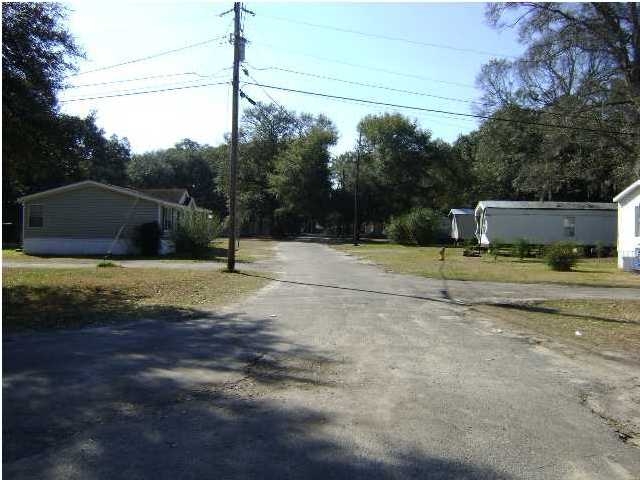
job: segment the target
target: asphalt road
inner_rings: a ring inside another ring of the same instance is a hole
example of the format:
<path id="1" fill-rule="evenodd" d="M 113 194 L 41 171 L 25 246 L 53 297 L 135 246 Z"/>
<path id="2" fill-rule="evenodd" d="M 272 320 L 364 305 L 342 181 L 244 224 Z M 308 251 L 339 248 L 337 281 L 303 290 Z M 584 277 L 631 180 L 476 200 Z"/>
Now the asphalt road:
<path id="1" fill-rule="evenodd" d="M 321 245 L 291 242 L 279 244 L 279 258 L 270 266 L 279 279 L 242 304 L 196 320 L 170 322 L 154 320 L 64 332 L 5 337 L 3 344 L 3 473 L 9 478 L 111 479 L 116 478 L 268 478 L 587 479 L 637 479 L 640 475 L 640 450 L 621 441 L 611 427 L 580 401 L 588 382 L 571 364 L 542 347 L 498 333 L 470 317 L 456 301 L 482 298 L 483 286 L 465 282 L 447 283 L 386 273 Z M 549 295 L 559 289 L 540 286 L 538 291 L 502 285 L 504 295 Z M 608 289 L 566 289 L 565 295 L 604 295 Z"/>

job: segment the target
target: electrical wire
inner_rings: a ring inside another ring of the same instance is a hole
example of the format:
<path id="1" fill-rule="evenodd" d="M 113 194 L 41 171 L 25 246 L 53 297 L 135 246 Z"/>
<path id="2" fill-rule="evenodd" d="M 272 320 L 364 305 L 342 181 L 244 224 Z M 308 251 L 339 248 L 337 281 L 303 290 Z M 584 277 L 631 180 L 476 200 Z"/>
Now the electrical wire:
<path id="1" fill-rule="evenodd" d="M 187 45 L 174 49 L 159 52 L 154 54 L 125 61 L 110 65 L 68 75 L 63 78 L 68 78 L 111 69 L 123 66 L 141 62 L 167 55 L 209 44 L 222 39 L 226 37 L 223 36 L 218 36 L 203 41 Z M 218 45 L 223 47 L 223 44 Z"/>
<path id="2" fill-rule="evenodd" d="M 279 46 L 260 42 L 250 42 L 260 48 L 264 48 L 307 57 L 322 61 L 349 66 L 355 68 L 357 68 L 384 73 L 404 77 L 428 81 L 462 87 L 476 89 L 474 85 L 450 81 L 442 80 L 410 73 L 402 72 L 371 66 L 353 63 L 340 60 L 332 59 L 302 52 L 290 50 Z"/>
<path id="3" fill-rule="evenodd" d="M 65 87 L 65 89 L 85 88 L 86 87 L 98 86 L 115 84 L 132 82 L 144 80 L 164 78 L 169 78 L 179 76 L 196 76 L 200 78 L 208 78 L 220 72 L 214 72 L 214 74 L 209 75 L 205 75 L 194 72 L 182 72 L 184 73 L 164 74 L 156 75 L 126 79 L 110 81 L 91 83 L 87 84 L 71 85 Z M 219 71 L 228 70 L 233 67 L 228 67 Z"/>
<path id="4" fill-rule="evenodd" d="M 320 24 L 294 19 L 260 13 L 258 17 L 266 18 L 284 22 L 316 28 L 352 34 L 366 37 L 405 43 L 420 46 L 443 49 L 460 52 L 471 53 L 486 56 L 494 56 L 506 58 L 517 58 L 516 56 L 507 54 L 454 46 L 445 44 L 426 42 L 400 37 L 385 35 L 333 26 L 324 24 Z"/>
<path id="5" fill-rule="evenodd" d="M 567 125 L 550 124 L 523 120 L 509 119 L 494 116 L 457 112 L 404 105 L 382 102 L 366 99 L 362 99 L 328 94 L 324 93 L 294 89 L 272 85 L 244 82 L 245 84 L 260 86 L 265 88 L 320 97 L 349 101 L 354 101 L 367 104 L 379 105 L 389 107 L 436 113 L 469 118 L 478 118 L 482 119 L 536 126 L 565 129 L 605 134 L 620 135 L 632 135 L 634 133 L 609 130 L 605 130 Z"/>
<path id="6" fill-rule="evenodd" d="M 128 92 L 124 92 L 108 95 L 78 98 L 73 98 L 59 101 L 59 103 L 66 103 L 99 99 L 121 97 L 155 93 L 188 89 L 228 84 L 230 82 L 226 81 L 224 82 L 219 82 L 194 85 L 178 86 L 151 90 Z"/>
<path id="7" fill-rule="evenodd" d="M 428 93 L 408 90 L 391 87 L 379 84 L 375 84 L 348 80 L 335 77 L 299 71 L 291 69 L 271 66 L 269 67 L 256 67 L 252 66 L 252 69 L 260 71 L 273 70 L 326 80 L 348 84 L 373 88 L 419 96 L 422 96 L 445 100 L 471 104 L 477 104 L 478 102 L 469 99 L 465 99 L 442 96 Z"/>

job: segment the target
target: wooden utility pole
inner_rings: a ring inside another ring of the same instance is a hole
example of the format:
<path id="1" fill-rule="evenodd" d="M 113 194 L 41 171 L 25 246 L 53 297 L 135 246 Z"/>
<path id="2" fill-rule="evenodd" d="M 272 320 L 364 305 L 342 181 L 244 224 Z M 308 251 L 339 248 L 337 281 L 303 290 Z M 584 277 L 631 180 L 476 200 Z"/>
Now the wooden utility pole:
<path id="1" fill-rule="evenodd" d="M 233 40 L 234 50 L 232 92 L 232 122 L 230 154 L 229 171 L 229 206 L 228 247 L 227 270 L 231 272 L 235 271 L 236 228 L 237 220 L 236 216 L 237 196 L 237 175 L 238 153 L 238 119 L 239 97 L 239 68 L 241 57 L 240 59 L 242 43 L 240 28 L 241 4 L 235 1 L 233 10 L 234 12 L 234 35 Z"/>
<path id="2" fill-rule="evenodd" d="M 358 208 L 358 201 L 359 179 L 360 149 L 361 151 L 361 132 L 360 132 L 357 146 L 356 155 L 355 181 L 354 192 L 354 213 L 353 236 L 353 242 L 354 246 L 359 246 L 359 231 Z"/>

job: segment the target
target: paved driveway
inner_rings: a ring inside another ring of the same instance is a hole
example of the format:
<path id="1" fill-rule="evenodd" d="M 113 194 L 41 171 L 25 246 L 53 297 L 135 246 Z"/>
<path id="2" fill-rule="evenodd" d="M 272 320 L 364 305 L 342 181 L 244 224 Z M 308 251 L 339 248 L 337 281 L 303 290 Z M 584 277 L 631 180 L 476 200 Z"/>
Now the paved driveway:
<path id="1" fill-rule="evenodd" d="M 640 473 L 640 450 L 620 441 L 611 427 L 579 402 L 589 384 L 572 363 L 540 347 L 496 333 L 464 315 L 464 307 L 446 299 L 478 297 L 461 286 L 384 273 L 319 244 L 280 243 L 278 261 L 271 266 L 280 278 L 242 304 L 197 320 L 174 322 L 152 321 L 64 332 L 4 338 L 3 455 L 6 478 L 78 478 L 89 479 L 134 478 L 417 478 L 636 479 Z"/>

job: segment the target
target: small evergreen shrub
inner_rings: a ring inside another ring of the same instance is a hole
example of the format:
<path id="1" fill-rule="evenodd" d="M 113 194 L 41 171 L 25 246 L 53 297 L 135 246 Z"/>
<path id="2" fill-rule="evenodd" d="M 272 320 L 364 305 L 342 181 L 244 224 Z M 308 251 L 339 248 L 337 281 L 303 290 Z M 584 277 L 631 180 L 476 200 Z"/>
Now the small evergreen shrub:
<path id="1" fill-rule="evenodd" d="M 392 217 L 387 224 L 385 228 L 387 236 L 396 243 L 406 245 L 413 244 L 410 231 L 408 223 L 405 216 L 399 216 L 397 217 Z"/>
<path id="2" fill-rule="evenodd" d="M 595 252 L 596 256 L 598 259 L 603 258 L 607 256 L 607 249 L 601 241 L 597 241 L 595 247 Z"/>
<path id="3" fill-rule="evenodd" d="M 195 210 L 182 211 L 172 236 L 175 245 L 176 253 L 185 254 L 195 258 L 205 256 L 212 240 L 219 236 L 223 228 L 221 220 L 214 216 L 204 212 Z"/>
<path id="4" fill-rule="evenodd" d="M 157 256 L 159 252 L 160 248 L 161 229 L 157 222 L 149 222 L 140 225 L 135 229 L 134 243 L 142 256 Z"/>
<path id="5" fill-rule="evenodd" d="M 411 210 L 407 213 L 391 218 L 387 225 L 386 230 L 387 235 L 396 243 L 408 245 L 418 245 L 422 246 L 431 244 L 437 241 L 440 231 L 440 219 L 436 212 L 428 208 L 423 208 L 419 207 Z"/>
<path id="6" fill-rule="evenodd" d="M 531 246 L 529 242 L 524 238 L 516 239 L 512 247 L 513 255 L 518 257 L 521 261 L 522 260 L 530 255 Z"/>
<path id="7" fill-rule="evenodd" d="M 578 249 L 577 245 L 571 242 L 558 242 L 549 246 L 546 250 L 546 261 L 550 268 L 557 271 L 570 271 L 573 266 L 577 263 L 578 257 Z"/>

